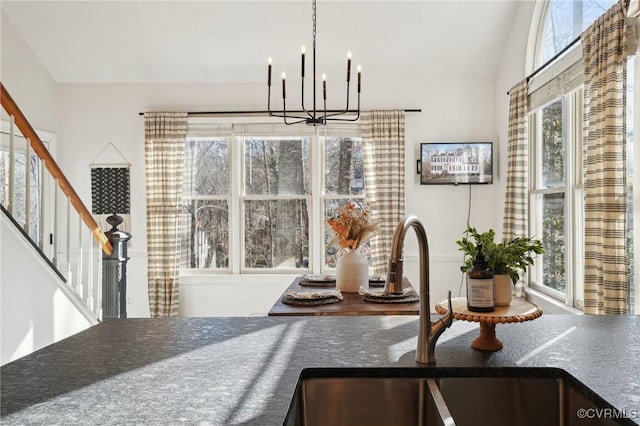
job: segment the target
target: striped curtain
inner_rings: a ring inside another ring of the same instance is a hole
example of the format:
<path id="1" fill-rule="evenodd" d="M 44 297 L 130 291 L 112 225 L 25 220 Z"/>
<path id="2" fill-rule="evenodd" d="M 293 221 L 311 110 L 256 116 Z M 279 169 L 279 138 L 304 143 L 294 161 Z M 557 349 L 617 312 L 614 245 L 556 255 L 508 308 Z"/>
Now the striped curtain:
<path id="1" fill-rule="evenodd" d="M 405 150 L 405 123 L 404 110 L 391 110 L 389 111 L 367 111 L 362 114 L 361 123 L 364 144 L 364 159 L 366 199 L 371 213 L 371 221 L 380 225 L 379 233 L 371 240 L 371 255 L 374 274 L 386 274 L 388 259 L 391 249 L 393 234 L 397 225 L 404 215 Z"/>
<path id="2" fill-rule="evenodd" d="M 526 119 L 528 88 L 526 79 L 516 85 L 509 91 L 510 97 L 507 151 L 506 189 L 504 210 L 503 237 L 507 241 L 517 237 L 528 236 L 528 148 Z M 524 282 L 520 279 L 516 284 L 515 289 L 516 297 L 524 297 Z"/>
<path id="3" fill-rule="evenodd" d="M 627 197 L 625 135 L 626 137 L 625 106 L 626 85 L 625 28 L 626 2 L 621 1 L 610 9 L 581 35 L 583 61 L 585 70 L 584 113 L 585 120 L 583 134 L 585 210 L 585 261 L 584 294 L 585 312 L 595 314 L 626 314 L 628 285 L 626 270 L 626 211 Z"/>
<path id="4" fill-rule="evenodd" d="M 148 288 L 150 312 L 152 317 L 178 316 L 178 298 L 180 247 L 180 205 L 182 193 L 183 162 L 187 128 L 187 113 L 145 113 L 145 162 L 147 222 Z"/>

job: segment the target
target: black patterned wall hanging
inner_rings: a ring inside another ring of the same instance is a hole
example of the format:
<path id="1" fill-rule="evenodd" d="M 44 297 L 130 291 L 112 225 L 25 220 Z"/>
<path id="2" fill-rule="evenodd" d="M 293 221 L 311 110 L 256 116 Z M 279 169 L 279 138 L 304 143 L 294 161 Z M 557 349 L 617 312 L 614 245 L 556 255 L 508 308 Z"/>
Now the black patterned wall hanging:
<path id="1" fill-rule="evenodd" d="M 130 175 L 128 167 L 93 167 L 91 171 L 92 195 L 92 213 L 95 214 L 130 214 Z"/>

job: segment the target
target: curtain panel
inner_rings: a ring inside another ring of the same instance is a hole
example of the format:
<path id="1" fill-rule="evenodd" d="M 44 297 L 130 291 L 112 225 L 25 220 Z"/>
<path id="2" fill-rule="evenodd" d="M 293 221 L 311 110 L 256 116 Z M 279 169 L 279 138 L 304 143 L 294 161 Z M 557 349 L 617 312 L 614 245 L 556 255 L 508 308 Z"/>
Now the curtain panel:
<path id="1" fill-rule="evenodd" d="M 585 255 L 584 294 L 585 312 L 595 314 L 623 314 L 627 312 L 628 283 L 626 269 L 626 215 L 627 205 L 625 100 L 626 92 L 625 22 L 627 2 L 620 1 L 605 13 L 581 35 L 585 76 L 583 141 L 585 206 Z"/>
<path id="2" fill-rule="evenodd" d="M 148 286 L 150 313 L 152 317 L 178 316 L 179 267 L 180 259 L 180 207 L 182 192 L 183 167 L 187 128 L 187 113 L 145 113 L 145 167 L 146 189 L 147 227 Z"/>
<path id="3" fill-rule="evenodd" d="M 509 92 L 510 96 L 507 151 L 506 189 L 504 210 L 503 233 L 503 239 L 508 240 L 518 237 L 528 237 L 528 150 L 527 127 L 527 107 L 528 85 L 526 79 L 513 87 Z M 524 282 L 520 280 L 516 283 L 515 290 L 516 297 L 524 297 Z"/>
<path id="4" fill-rule="evenodd" d="M 361 119 L 361 126 L 364 144 L 365 189 L 367 203 L 369 207 L 371 221 L 380 225 L 378 233 L 371 241 L 371 256 L 374 274 L 382 274 L 386 273 L 393 235 L 395 228 L 404 215 L 405 171 L 405 113 L 401 110 L 373 110 L 363 112 Z"/>

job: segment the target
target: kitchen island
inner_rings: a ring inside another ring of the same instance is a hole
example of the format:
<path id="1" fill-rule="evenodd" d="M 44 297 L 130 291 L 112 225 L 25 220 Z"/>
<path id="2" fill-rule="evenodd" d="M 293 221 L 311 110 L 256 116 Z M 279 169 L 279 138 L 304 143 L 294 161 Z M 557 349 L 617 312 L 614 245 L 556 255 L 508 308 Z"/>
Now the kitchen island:
<path id="1" fill-rule="evenodd" d="M 416 367 L 415 357 L 418 316 L 319 316 L 303 317 L 116 319 L 107 321 L 2 367 L 0 400 L 3 425 L 34 424 L 59 425 L 282 425 L 301 369 L 308 367 Z M 436 349 L 437 367 L 557 367 L 565 370 L 618 409 L 636 423 L 640 423 L 640 316 L 596 316 L 545 315 L 531 322 L 497 325 L 505 349 L 498 352 L 483 352 L 470 348 L 478 333 L 478 324 L 458 321 L 440 337 Z"/>

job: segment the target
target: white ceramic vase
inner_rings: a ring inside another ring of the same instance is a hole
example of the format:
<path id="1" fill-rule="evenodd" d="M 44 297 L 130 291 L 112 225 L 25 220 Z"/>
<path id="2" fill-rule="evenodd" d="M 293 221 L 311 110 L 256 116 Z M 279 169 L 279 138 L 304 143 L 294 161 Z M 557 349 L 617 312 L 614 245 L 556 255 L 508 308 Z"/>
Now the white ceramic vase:
<path id="1" fill-rule="evenodd" d="M 512 299 L 513 284 L 509 274 L 499 274 L 494 276 L 495 296 L 494 304 L 495 302 L 495 306 L 509 306 Z"/>
<path id="2" fill-rule="evenodd" d="M 336 288 L 344 292 L 358 292 L 360 287 L 368 288 L 368 263 L 367 258 L 360 254 L 358 250 L 348 249 L 347 252 L 338 258 L 336 266 Z"/>

